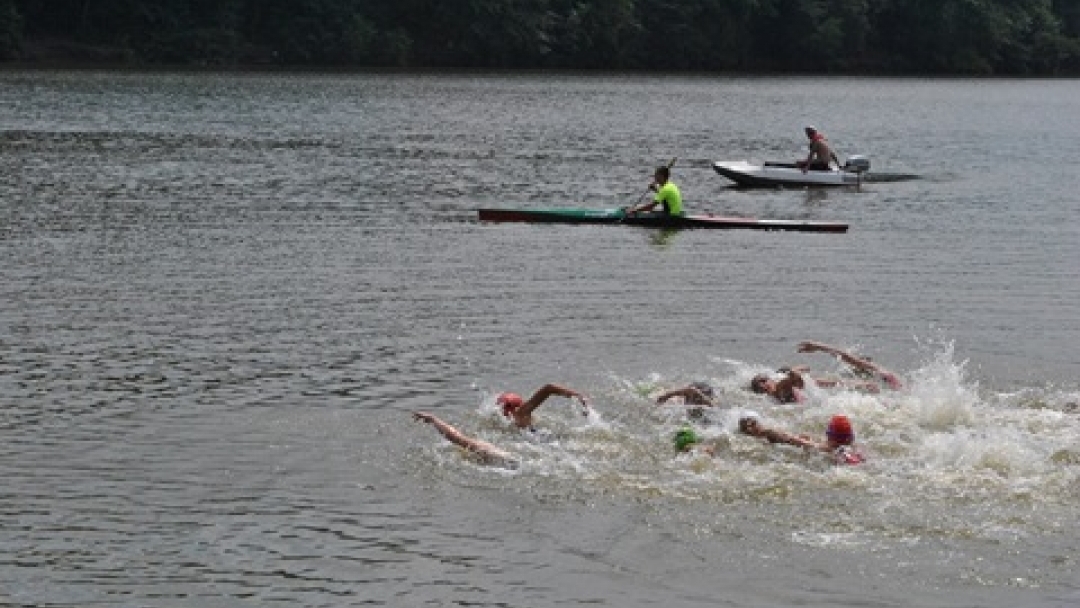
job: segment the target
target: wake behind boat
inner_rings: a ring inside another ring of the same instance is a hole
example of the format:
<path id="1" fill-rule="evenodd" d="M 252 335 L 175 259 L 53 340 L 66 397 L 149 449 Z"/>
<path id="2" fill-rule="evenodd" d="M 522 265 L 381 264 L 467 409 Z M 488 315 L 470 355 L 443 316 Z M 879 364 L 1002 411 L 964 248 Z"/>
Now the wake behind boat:
<path id="1" fill-rule="evenodd" d="M 870 160 L 863 156 L 850 156 L 843 167 L 839 169 L 804 171 L 793 163 L 782 163 L 768 162 L 757 164 L 746 161 L 718 161 L 713 163 L 714 170 L 721 175 L 733 181 L 740 187 L 779 187 L 790 186 L 794 187 L 815 186 L 857 186 L 861 184 L 870 168 Z"/>
<path id="2" fill-rule="evenodd" d="M 708 214 L 693 214 L 681 216 L 672 216 L 660 213 L 650 213 L 627 215 L 622 208 L 606 209 L 564 208 L 544 209 L 498 209 L 489 208 L 477 210 L 480 222 L 501 222 L 575 224 L 599 224 L 681 229 L 747 229 L 842 233 L 847 231 L 848 223 L 802 220 L 765 219 L 719 216 Z"/>

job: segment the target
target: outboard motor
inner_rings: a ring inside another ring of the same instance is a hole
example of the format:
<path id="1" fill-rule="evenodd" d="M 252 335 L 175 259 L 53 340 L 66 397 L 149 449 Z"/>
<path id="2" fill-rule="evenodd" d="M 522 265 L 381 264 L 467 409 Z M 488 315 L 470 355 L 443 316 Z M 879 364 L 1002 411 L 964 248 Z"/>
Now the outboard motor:
<path id="1" fill-rule="evenodd" d="M 861 174 L 870 170 L 870 159 L 861 155 L 853 155 L 848 157 L 843 168 L 846 171 L 853 172 Z"/>

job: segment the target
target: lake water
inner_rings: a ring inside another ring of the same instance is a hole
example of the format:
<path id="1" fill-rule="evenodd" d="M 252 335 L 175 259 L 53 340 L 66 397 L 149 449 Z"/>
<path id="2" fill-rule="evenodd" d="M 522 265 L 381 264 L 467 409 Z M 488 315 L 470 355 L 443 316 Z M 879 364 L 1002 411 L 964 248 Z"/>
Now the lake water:
<path id="1" fill-rule="evenodd" d="M 7 71 L 0 74 L 0 329 L 0 604 L 32 606 L 714 606 L 1080 606 L 1080 198 L 1080 81 L 757 78 L 582 74 L 211 74 Z M 478 224 L 477 207 L 615 207 L 640 199 L 655 166 L 677 157 L 674 175 L 692 212 L 850 222 L 848 234 L 723 231 L 656 232 L 634 228 Z M 710 168 L 713 160 L 792 160 L 804 154 L 807 122 L 824 130 L 840 155 L 867 154 L 876 178 L 857 190 L 736 190 Z M 807 363 L 817 375 L 842 374 L 836 360 L 794 350 L 805 338 L 830 342 L 871 356 L 904 377 L 905 389 L 873 395 L 815 388 L 802 405 L 773 405 L 743 388 L 754 372 Z M 818 436 L 832 413 L 848 414 L 869 461 L 858 467 L 831 467 L 820 457 L 734 434 L 737 415 L 754 408 L 772 425 Z M 493 403 L 503 389 L 527 394 L 549 381 L 588 393 L 595 409 L 587 418 L 556 397 L 537 411 L 540 440 L 510 430 Z M 518 469 L 480 466 L 409 415 L 421 408 L 520 457 Z M 697 380 L 712 382 L 723 405 L 690 422 L 684 407 L 653 405 L 659 390 Z M 670 437 L 686 423 L 717 445 L 716 456 L 676 455 Z"/>

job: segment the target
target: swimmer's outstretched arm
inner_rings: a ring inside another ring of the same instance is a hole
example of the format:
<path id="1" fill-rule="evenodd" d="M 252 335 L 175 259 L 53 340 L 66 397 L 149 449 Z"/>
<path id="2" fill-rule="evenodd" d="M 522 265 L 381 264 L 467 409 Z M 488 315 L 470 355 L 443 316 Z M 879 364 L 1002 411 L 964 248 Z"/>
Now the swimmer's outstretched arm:
<path id="1" fill-rule="evenodd" d="M 542 404 L 549 397 L 555 395 L 576 399 L 587 409 L 589 404 L 588 398 L 584 395 L 575 390 L 562 386 L 548 383 L 539 388 L 519 409 L 520 414 L 515 413 L 515 416 L 526 416 L 530 414 Z"/>
<path id="2" fill-rule="evenodd" d="M 800 447 L 807 447 L 810 443 L 808 439 L 802 436 L 797 436 L 780 430 L 767 428 L 763 428 L 758 432 L 758 436 L 765 438 L 770 443 L 779 443 L 788 444 Z"/>
<path id="3" fill-rule="evenodd" d="M 813 449 L 820 449 L 819 445 L 809 437 L 805 435 L 790 435 L 786 443 L 794 446 Z"/>
<path id="4" fill-rule="evenodd" d="M 675 397 L 681 397 L 687 400 L 695 400 L 704 403 L 709 403 L 713 402 L 710 398 L 699 390 L 691 386 L 668 390 L 657 397 L 656 404 L 662 404 Z"/>
<path id="5" fill-rule="evenodd" d="M 422 421 L 433 425 L 440 433 L 445 438 L 451 442 L 464 448 L 476 451 L 478 448 L 476 441 L 460 432 L 459 430 L 435 416 L 426 412 L 414 412 L 413 416 L 415 420 Z"/>
<path id="6" fill-rule="evenodd" d="M 477 455 L 485 462 L 490 464 L 512 462 L 513 458 L 509 453 L 487 442 L 469 437 L 452 426 L 433 415 L 425 412 L 413 412 L 414 419 L 431 424 L 449 441 Z"/>
<path id="7" fill-rule="evenodd" d="M 804 341 L 799 344 L 797 350 L 804 353 L 821 352 L 831 354 L 839 358 L 845 363 L 857 369 L 864 370 L 882 375 L 890 374 L 889 370 L 867 359 L 861 358 L 841 349 L 815 341 Z"/>

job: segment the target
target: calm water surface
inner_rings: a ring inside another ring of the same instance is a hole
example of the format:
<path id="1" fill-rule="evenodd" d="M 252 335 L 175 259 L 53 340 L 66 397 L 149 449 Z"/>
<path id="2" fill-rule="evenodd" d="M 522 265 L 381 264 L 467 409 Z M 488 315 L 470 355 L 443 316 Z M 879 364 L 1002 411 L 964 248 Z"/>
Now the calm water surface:
<path id="1" fill-rule="evenodd" d="M 1080 171 L 1080 81 L 809 79 L 510 74 L 217 75 L 6 71 L 0 74 L 0 248 L 5 297 L 0 302 L 0 603 L 30 606 L 557 606 L 1075 606 L 1080 604 L 1080 382 Z M 654 167 L 672 158 L 687 206 L 698 212 L 850 222 L 845 235 L 478 224 L 476 207 L 619 206 L 638 199 Z M 857 191 L 735 190 L 709 168 L 713 160 L 790 160 L 803 154 L 807 122 L 825 130 L 840 155 L 870 155 L 875 179 Z M 905 377 L 905 390 L 875 395 L 813 389 L 802 406 L 774 406 L 743 390 L 754 372 L 805 363 L 824 376 L 843 373 L 829 357 L 794 352 L 802 339 L 822 339 L 872 356 Z M 832 413 L 849 414 L 870 461 L 861 467 L 834 468 L 815 456 L 757 443 L 733 433 L 738 413 L 750 407 L 775 425 L 817 436 Z M 688 422 L 686 409 L 652 404 L 661 389 L 702 378 L 714 384 L 724 405 L 692 424 L 719 447 L 715 457 L 675 455 L 670 436 Z M 551 380 L 585 391 L 596 406 L 588 418 L 557 397 L 538 411 L 539 440 L 510 431 L 495 410 L 500 390 L 530 391 Z M 520 457 L 516 471 L 479 466 L 408 415 L 426 409 Z"/>

